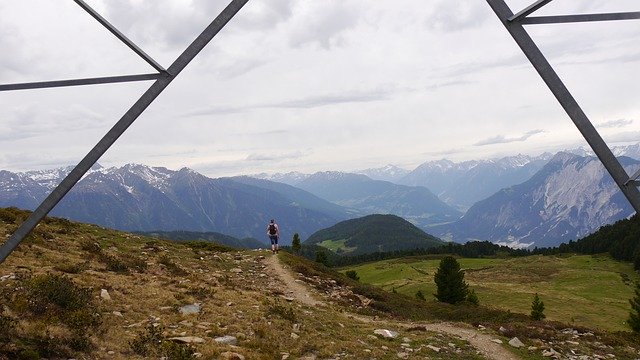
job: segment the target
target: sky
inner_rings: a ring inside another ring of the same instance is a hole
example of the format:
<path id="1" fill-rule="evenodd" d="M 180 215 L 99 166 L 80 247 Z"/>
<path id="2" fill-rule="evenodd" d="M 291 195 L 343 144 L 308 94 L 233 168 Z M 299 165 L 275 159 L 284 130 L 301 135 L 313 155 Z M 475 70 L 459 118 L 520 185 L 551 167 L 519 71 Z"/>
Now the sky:
<path id="1" fill-rule="evenodd" d="M 583 138 L 484 0 L 252 0 L 245 6 L 98 162 L 105 167 L 136 163 L 178 169 L 186 166 L 211 177 L 296 171 L 357 170 L 393 164 L 410 170 L 424 162 L 445 158 L 455 161 L 492 158 L 518 154 L 532 155 L 585 145 Z M 131 74 L 149 73 L 154 70 L 72 1 L 30 0 L 0 0 L 0 84 Z M 640 20 L 527 26 L 526 28 L 607 143 L 613 145 L 640 141 Z M 64 88 L 0 92 L 0 170 L 23 171 L 75 165 L 153 82 L 138 82 Z M 85 0 L 90 5 L 166 69 L 229 2 L 216 0 Z M 535 15 L 639 11 L 637 0 L 554 0 Z M 534 0 L 506 0 L 514 14 Z"/>

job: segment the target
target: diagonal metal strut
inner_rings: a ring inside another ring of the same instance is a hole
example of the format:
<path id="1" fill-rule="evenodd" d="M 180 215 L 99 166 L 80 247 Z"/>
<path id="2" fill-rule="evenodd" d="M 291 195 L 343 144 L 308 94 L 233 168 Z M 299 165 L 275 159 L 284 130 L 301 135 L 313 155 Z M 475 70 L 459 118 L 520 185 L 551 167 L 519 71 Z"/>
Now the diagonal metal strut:
<path id="1" fill-rule="evenodd" d="M 637 213 L 640 213 L 640 192 L 635 183 L 630 177 L 599 134 L 579 105 L 525 29 L 521 21 L 509 21 L 515 17 L 504 0 L 486 0 L 505 27 L 564 109 L 614 180 Z"/>
<path id="2" fill-rule="evenodd" d="M 2 263 L 17 246 L 72 188 L 82 177 L 159 95 L 191 61 L 213 38 L 249 0 L 233 0 L 213 21 L 184 51 L 173 63 L 167 71 L 167 75 L 156 80 L 151 86 L 81 161 L 61 182 L 0 248 L 0 263 Z"/>

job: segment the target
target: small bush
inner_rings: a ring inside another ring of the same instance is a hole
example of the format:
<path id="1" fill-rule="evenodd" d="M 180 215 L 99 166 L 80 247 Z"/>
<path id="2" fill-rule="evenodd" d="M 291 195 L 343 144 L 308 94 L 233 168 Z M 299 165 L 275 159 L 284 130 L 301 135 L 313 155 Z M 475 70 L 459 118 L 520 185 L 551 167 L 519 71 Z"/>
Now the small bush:
<path id="1" fill-rule="evenodd" d="M 180 267 L 175 263 L 166 255 L 162 255 L 158 260 L 160 264 L 164 265 L 171 274 L 178 276 L 183 276 L 188 275 L 188 272 Z"/>
<path id="2" fill-rule="evenodd" d="M 92 300 L 90 290 L 76 286 L 69 277 L 50 274 L 34 277 L 27 285 L 28 299 L 28 306 L 30 311 L 37 315 L 42 315 L 48 312 L 64 311 L 69 312 L 84 308 Z"/>
<path id="3" fill-rule="evenodd" d="M 475 292 L 475 290 L 471 289 L 468 293 L 466 299 L 466 301 L 476 306 L 480 305 L 479 304 L 479 300 L 477 295 Z"/>
<path id="4" fill-rule="evenodd" d="M 95 255 L 99 255 L 102 254 L 102 250 L 101 245 L 96 242 L 88 239 L 84 239 L 80 244 L 81 249 Z"/>
<path id="5" fill-rule="evenodd" d="M 72 274 L 77 274 L 82 272 L 88 269 L 89 267 L 89 263 L 87 260 L 86 262 L 71 264 L 65 263 L 54 266 L 54 269 L 65 273 Z"/>
<path id="6" fill-rule="evenodd" d="M 293 308 L 278 304 L 271 304 L 267 309 L 267 316 L 276 315 L 280 317 L 293 323 L 295 323 L 297 318 L 293 309 Z"/>
<path id="7" fill-rule="evenodd" d="M 0 315 L 0 344 L 7 344 L 11 342 L 15 335 L 15 320 L 7 316 Z"/>
<path id="8" fill-rule="evenodd" d="M 144 357 L 148 357 L 153 355 L 157 355 L 158 350 L 162 344 L 163 338 L 162 333 L 163 329 L 159 326 L 148 325 L 144 333 L 139 333 L 137 337 L 130 341 L 129 340 L 129 345 L 132 351 L 136 354 Z"/>
<path id="9" fill-rule="evenodd" d="M 345 275 L 350 278 L 356 281 L 360 281 L 358 280 L 360 279 L 355 270 L 349 270 L 345 272 Z"/>
<path id="10" fill-rule="evenodd" d="M 106 254 L 102 254 L 99 260 L 105 264 L 108 271 L 112 271 L 118 273 L 129 273 L 129 267 L 125 262 L 114 256 Z"/>
<path id="11" fill-rule="evenodd" d="M 538 294 L 536 293 L 534 296 L 531 307 L 531 315 L 530 315 L 533 320 L 541 320 L 545 318 L 544 309 L 545 309 L 544 304 L 540 299 Z"/>
<path id="12" fill-rule="evenodd" d="M 415 296 L 418 300 L 425 301 L 426 299 L 424 295 L 421 290 L 418 290 L 415 295 Z"/>

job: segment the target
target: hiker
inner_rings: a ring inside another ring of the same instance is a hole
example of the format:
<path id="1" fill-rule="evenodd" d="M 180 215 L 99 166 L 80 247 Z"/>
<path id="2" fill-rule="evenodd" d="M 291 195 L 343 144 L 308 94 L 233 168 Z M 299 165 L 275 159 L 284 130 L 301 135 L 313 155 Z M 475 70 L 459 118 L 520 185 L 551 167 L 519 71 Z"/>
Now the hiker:
<path id="1" fill-rule="evenodd" d="M 278 253 L 279 247 L 278 248 L 279 230 L 278 226 L 275 222 L 274 219 L 271 219 L 270 222 L 267 227 L 267 235 L 268 235 L 271 242 L 271 247 L 274 254 Z"/>

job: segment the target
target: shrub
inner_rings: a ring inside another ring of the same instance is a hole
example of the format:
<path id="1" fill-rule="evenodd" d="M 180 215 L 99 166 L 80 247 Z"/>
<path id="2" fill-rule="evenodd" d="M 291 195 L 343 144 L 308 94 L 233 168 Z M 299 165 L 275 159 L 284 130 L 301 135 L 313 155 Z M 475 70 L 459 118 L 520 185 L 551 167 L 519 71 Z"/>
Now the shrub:
<path id="1" fill-rule="evenodd" d="M 277 303 L 270 305 L 267 309 L 267 316 L 276 315 L 280 317 L 293 323 L 295 323 L 297 318 L 294 311 L 292 307 L 288 307 Z"/>
<path id="2" fill-rule="evenodd" d="M 635 297 L 629 300 L 631 305 L 631 309 L 627 323 L 635 333 L 640 333 L 640 281 L 636 285 L 635 293 Z"/>
<path id="3" fill-rule="evenodd" d="M 0 315 L 0 344 L 6 344 L 10 343 L 15 335 L 15 320 L 7 316 Z"/>
<path id="4" fill-rule="evenodd" d="M 360 279 L 355 270 L 349 270 L 345 272 L 345 275 L 350 278 L 356 281 L 360 281 L 358 280 Z"/>
<path id="5" fill-rule="evenodd" d="M 315 261 L 324 265 L 327 266 L 329 265 L 328 257 L 326 253 L 327 252 L 321 251 L 323 250 L 320 250 L 316 251 L 316 257 Z"/>
<path id="6" fill-rule="evenodd" d="M 426 299 L 424 295 L 421 290 L 418 290 L 415 295 L 415 297 L 419 300 L 425 301 Z"/>
<path id="7" fill-rule="evenodd" d="M 154 326 L 150 324 L 147 327 L 145 332 L 139 333 L 137 337 L 130 341 L 129 340 L 129 345 L 132 351 L 136 354 L 144 357 L 148 357 L 157 354 L 158 350 L 161 345 L 163 340 L 162 333 L 163 329 L 159 326 Z"/>
<path id="8" fill-rule="evenodd" d="M 90 290 L 76 286 L 69 277 L 50 274 L 46 274 L 34 278 L 27 284 L 28 300 L 28 306 L 30 311 L 37 315 L 42 315 L 51 311 L 60 311 L 71 312 L 85 307 L 92 299 Z"/>
<path id="9" fill-rule="evenodd" d="M 184 276 L 188 275 L 188 272 L 180 267 L 175 263 L 167 256 L 166 255 L 162 255 L 159 259 L 159 263 L 165 266 L 170 273 L 177 276 Z"/>
<path id="10" fill-rule="evenodd" d="M 474 305 L 479 305 L 479 300 L 477 294 L 476 295 L 475 290 L 472 289 L 468 292 L 467 296 L 466 301 Z"/>
<path id="11" fill-rule="evenodd" d="M 531 315 L 530 315 L 533 320 L 541 320 L 545 318 L 544 309 L 545 309 L 544 304 L 540 299 L 539 295 L 536 293 L 534 296 L 531 307 Z"/>
<path id="12" fill-rule="evenodd" d="M 460 268 L 460 266 L 456 259 L 450 256 L 445 256 L 440 262 L 439 267 L 434 276 L 434 280 L 437 286 L 437 293 L 434 294 L 438 301 L 454 304 L 464 301 L 467 298 L 468 286 L 464 279 L 464 273 Z"/>

